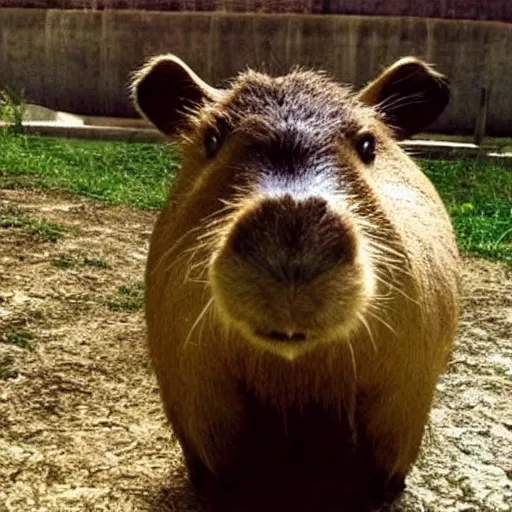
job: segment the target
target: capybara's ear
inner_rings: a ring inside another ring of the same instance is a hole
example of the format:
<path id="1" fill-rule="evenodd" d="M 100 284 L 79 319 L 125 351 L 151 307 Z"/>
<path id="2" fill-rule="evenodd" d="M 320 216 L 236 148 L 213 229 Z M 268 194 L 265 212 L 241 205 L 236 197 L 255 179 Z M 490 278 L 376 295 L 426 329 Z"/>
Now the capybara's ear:
<path id="1" fill-rule="evenodd" d="M 181 60 L 177 57 L 169 54 L 156 57 L 152 59 L 135 74 L 132 83 L 132 99 L 139 112 L 144 116 L 166 135 L 172 137 L 182 127 L 187 115 L 201 104 L 204 99 L 214 100 L 220 97 L 221 91 L 210 86 L 197 75 Z"/>
<path id="2" fill-rule="evenodd" d="M 450 92 L 448 79 L 424 62 L 414 57 L 403 57 L 389 67 L 379 76 L 360 91 L 358 97 L 364 104 L 373 106 L 384 115 L 385 122 L 395 130 L 396 137 L 400 139 L 405 138 L 419 132 L 438 118 L 448 104 Z"/>

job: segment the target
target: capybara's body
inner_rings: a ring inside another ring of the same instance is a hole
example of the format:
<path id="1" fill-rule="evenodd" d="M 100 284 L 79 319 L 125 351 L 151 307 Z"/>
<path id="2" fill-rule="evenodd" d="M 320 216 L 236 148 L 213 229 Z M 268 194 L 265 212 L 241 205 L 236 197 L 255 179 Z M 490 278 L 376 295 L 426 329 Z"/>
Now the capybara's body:
<path id="1" fill-rule="evenodd" d="M 183 448 L 193 485 L 214 503 L 217 495 L 225 495 L 217 510 L 302 510 L 321 511 L 365 510 L 397 495 L 418 452 L 437 381 L 449 356 L 458 317 L 458 255 L 450 220 L 433 186 L 395 140 L 420 130 L 442 111 L 449 97 L 445 80 L 428 66 L 412 58 L 401 60 L 358 94 L 321 75 L 299 70 L 277 79 L 253 72 L 244 73 L 225 90 L 210 88 L 179 59 L 169 56 L 153 60 L 135 77 L 134 94 L 140 110 L 163 132 L 180 142 L 181 166 L 168 202 L 158 218 L 151 241 L 146 278 L 146 311 L 149 347 L 166 414 Z"/>

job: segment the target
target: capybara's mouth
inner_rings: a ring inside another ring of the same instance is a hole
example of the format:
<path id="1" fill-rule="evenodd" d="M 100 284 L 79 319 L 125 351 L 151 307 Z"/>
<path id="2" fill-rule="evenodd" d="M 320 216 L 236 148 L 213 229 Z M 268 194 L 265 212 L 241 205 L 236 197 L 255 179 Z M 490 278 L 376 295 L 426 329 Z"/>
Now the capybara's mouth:
<path id="1" fill-rule="evenodd" d="M 260 331 L 256 331 L 256 335 L 260 338 L 262 338 L 267 341 L 279 343 L 299 343 L 305 342 L 309 339 L 306 334 L 299 332 L 287 333 L 279 331 L 272 331 L 266 332 Z"/>

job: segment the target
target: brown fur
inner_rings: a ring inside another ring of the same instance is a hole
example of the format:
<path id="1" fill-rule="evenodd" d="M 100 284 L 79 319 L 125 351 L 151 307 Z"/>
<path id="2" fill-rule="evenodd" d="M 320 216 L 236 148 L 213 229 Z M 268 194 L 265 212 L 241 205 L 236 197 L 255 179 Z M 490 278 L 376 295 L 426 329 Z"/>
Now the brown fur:
<path id="1" fill-rule="evenodd" d="M 146 275 L 146 311 L 149 347 L 167 415 L 184 449 L 192 479 L 200 491 L 224 483 L 253 497 L 263 493 L 268 499 L 255 510 L 289 507 L 294 494 L 305 511 L 312 496 L 311 510 L 343 510 L 352 498 L 357 510 L 362 510 L 371 491 L 404 479 L 417 455 L 437 380 L 449 355 L 458 319 L 458 256 L 450 220 L 433 186 L 395 141 L 395 137 L 418 131 L 421 118 L 432 121 L 431 111 L 441 112 L 447 101 L 447 82 L 422 62 L 409 58 L 396 64 L 358 94 L 318 73 L 298 70 L 278 79 L 250 71 L 239 76 L 228 90 L 212 89 L 172 55 L 153 59 L 134 79 L 134 100 L 154 124 L 180 142 L 182 165 L 167 204 L 158 219 L 152 237 Z M 373 133 L 377 144 L 374 163 L 362 163 L 355 148 L 363 133 Z M 204 140 L 206 130 L 215 130 L 223 142 L 216 156 L 205 155 Z M 408 97 L 423 99 L 410 111 Z M 376 491 L 375 503 L 384 498 Z M 343 497 L 327 499 L 340 491 Z"/>

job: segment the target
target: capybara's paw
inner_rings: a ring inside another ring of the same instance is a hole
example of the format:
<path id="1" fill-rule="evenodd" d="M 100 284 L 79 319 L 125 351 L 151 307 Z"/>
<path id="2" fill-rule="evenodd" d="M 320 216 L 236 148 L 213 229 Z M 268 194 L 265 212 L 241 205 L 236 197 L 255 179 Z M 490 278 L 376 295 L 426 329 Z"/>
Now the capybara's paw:
<path id="1" fill-rule="evenodd" d="M 401 475 L 394 475 L 386 484 L 384 497 L 385 501 L 391 503 L 397 500 L 401 495 L 405 489 L 406 486 L 405 481 L 405 476 Z"/>
<path id="2" fill-rule="evenodd" d="M 406 486 L 405 481 L 405 477 L 401 475 L 393 475 L 390 479 L 386 479 L 382 486 L 377 508 L 376 507 L 375 512 L 392 512 L 393 506 L 400 497 L 405 489 Z"/>
<path id="3" fill-rule="evenodd" d="M 211 482 L 214 476 L 211 472 L 205 465 L 200 458 L 184 448 L 185 459 L 189 480 L 195 491 L 199 494 L 203 494 L 210 485 L 211 487 Z"/>

